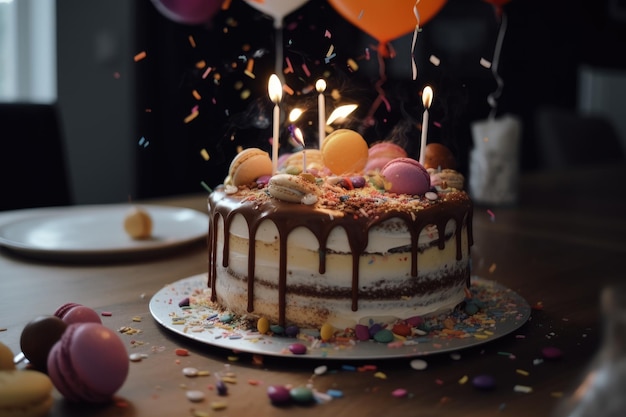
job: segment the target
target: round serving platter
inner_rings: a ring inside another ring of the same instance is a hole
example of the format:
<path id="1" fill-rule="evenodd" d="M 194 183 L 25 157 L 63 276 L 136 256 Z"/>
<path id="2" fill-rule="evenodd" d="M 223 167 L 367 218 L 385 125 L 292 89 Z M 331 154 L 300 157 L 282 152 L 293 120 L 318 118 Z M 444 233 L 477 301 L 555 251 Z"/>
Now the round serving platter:
<path id="1" fill-rule="evenodd" d="M 472 277 L 471 290 L 473 297 L 482 307 L 478 314 L 459 320 L 455 327 L 449 331 L 434 331 L 405 339 L 399 338 L 388 344 L 371 341 L 343 340 L 339 342 L 323 343 L 317 336 L 320 331 L 313 329 L 302 329 L 298 337 L 292 337 L 263 334 L 237 325 L 237 320 L 227 323 L 220 322 L 221 312 L 208 307 L 180 307 L 179 303 L 186 298 L 207 288 L 207 273 L 185 278 L 165 286 L 152 297 L 149 304 L 151 314 L 158 323 L 170 331 L 192 340 L 235 351 L 264 355 L 297 357 L 304 359 L 367 360 L 414 357 L 456 351 L 490 342 L 520 328 L 530 317 L 530 306 L 520 295 L 498 283 L 478 277 Z M 288 348 L 295 343 L 307 346 L 306 353 L 296 355 Z M 444 317 L 431 319 L 430 328 L 443 328 L 436 322 Z"/>

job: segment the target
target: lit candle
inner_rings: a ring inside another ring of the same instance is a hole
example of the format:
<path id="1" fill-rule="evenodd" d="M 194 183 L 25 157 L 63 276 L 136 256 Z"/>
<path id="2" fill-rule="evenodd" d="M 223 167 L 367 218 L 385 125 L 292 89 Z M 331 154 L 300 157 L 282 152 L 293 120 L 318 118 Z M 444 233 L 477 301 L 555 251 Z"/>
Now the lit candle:
<path id="1" fill-rule="evenodd" d="M 325 101 L 324 92 L 326 88 L 326 83 L 322 78 L 316 81 L 315 87 L 318 93 L 318 129 L 319 147 L 321 150 L 322 143 L 325 138 L 325 123 L 326 119 L 325 112 Z"/>
<path id="2" fill-rule="evenodd" d="M 302 132 L 300 128 L 296 128 L 294 131 L 294 138 L 297 143 L 302 146 L 302 162 L 303 160 L 302 168 L 302 172 L 306 172 L 307 163 L 306 160 L 306 153 L 305 144 Z"/>
<path id="3" fill-rule="evenodd" d="M 278 172 L 278 154 L 279 140 L 280 118 L 280 110 L 279 106 L 282 96 L 282 85 L 280 80 L 276 74 L 272 74 L 269 79 L 268 88 L 268 92 L 271 100 L 274 104 L 273 115 L 273 126 L 272 149 L 272 155 L 273 173 Z"/>
<path id="4" fill-rule="evenodd" d="M 430 86 L 426 86 L 423 91 L 422 95 L 422 99 L 424 107 L 424 111 L 423 115 L 421 137 L 421 142 L 419 158 L 419 162 L 423 165 L 425 161 L 425 152 L 429 119 L 429 114 L 428 110 L 432 102 L 433 96 L 433 91 Z"/>

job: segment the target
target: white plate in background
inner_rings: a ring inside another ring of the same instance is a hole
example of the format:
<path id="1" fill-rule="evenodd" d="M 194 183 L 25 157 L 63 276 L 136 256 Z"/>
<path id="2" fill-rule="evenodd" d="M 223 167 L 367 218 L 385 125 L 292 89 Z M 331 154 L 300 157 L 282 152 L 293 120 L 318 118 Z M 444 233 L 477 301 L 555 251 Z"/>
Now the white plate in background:
<path id="1" fill-rule="evenodd" d="M 208 216 L 196 210 L 175 207 L 137 204 L 151 216 L 153 224 L 152 238 L 142 240 L 132 239 L 125 231 L 123 226 L 125 217 L 134 205 L 128 204 L 109 204 L 105 205 L 85 205 L 62 207 L 16 220 L 0 226 L 0 245 L 26 256 L 51 260 L 87 261 L 98 260 L 128 260 L 163 253 L 205 238 L 208 231 Z"/>

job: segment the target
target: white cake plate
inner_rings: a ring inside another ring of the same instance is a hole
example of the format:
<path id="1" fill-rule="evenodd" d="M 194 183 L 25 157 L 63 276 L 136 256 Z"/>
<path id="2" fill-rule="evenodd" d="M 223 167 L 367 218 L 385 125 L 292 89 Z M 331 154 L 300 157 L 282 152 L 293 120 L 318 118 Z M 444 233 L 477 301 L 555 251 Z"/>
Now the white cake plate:
<path id="1" fill-rule="evenodd" d="M 297 338 L 292 337 L 260 334 L 255 330 L 239 328 L 235 325 L 221 323 L 218 318 L 222 313 L 207 307 L 179 307 L 178 303 L 195 292 L 207 288 L 207 273 L 185 278 L 165 286 L 152 297 L 149 304 L 150 311 L 155 320 L 165 328 L 184 337 L 213 346 L 240 352 L 264 355 L 297 357 L 304 359 L 364 360 L 414 357 L 456 351 L 490 342 L 516 330 L 528 321 L 530 314 L 530 306 L 520 295 L 498 283 L 477 277 L 471 277 L 473 298 L 484 304 L 482 310 L 476 315 L 464 320 L 451 335 L 433 331 L 427 334 L 403 340 L 398 339 L 388 344 L 372 341 L 346 341 L 339 343 L 323 343 L 316 336 L 320 332 L 312 329 L 303 329 Z M 297 355 L 291 353 L 289 346 L 297 342 L 308 347 L 306 353 Z"/>

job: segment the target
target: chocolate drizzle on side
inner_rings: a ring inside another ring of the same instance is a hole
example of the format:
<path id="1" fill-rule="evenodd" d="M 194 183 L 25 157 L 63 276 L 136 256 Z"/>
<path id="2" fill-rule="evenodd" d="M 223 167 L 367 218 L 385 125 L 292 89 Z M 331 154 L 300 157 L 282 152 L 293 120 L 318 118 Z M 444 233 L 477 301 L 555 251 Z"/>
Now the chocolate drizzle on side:
<path id="1" fill-rule="evenodd" d="M 438 202 L 413 213 L 394 210 L 380 212 L 373 216 L 330 216 L 328 212 L 318 210 L 306 205 L 283 202 L 276 199 L 270 199 L 263 201 L 247 200 L 239 195 L 227 196 L 221 186 L 209 196 L 209 210 L 210 220 L 208 238 L 209 253 L 208 284 L 212 289 L 211 301 L 217 301 L 216 285 L 217 275 L 217 229 L 219 218 L 223 219 L 224 225 L 223 267 L 228 267 L 229 253 L 229 237 L 232 220 L 235 215 L 242 215 L 249 228 L 248 279 L 248 294 L 247 311 L 252 312 L 254 307 L 255 247 L 254 242 L 259 225 L 266 220 L 272 221 L 278 230 L 280 247 L 278 296 L 279 324 L 285 325 L 287 282 L 287 240 L 290 232 L 299 227 L 305 227 L 313 233 L 319 243 L 319 272 L 324 275 L 326 268 L 326 256 L 328 236 L 335 227 L 343 227 L 347 235 L 353 259 L 352 264 L 352 283 L 351 294 L 353 311 L 358 311 L 359 291 L 359 259 L 363 255 L 368 244 L 369 231 L 373 227 L 391 218 L 396 218 L 404 221 L 411 235 L 411 275 L 415 278 L 418 274 L 418 241 L 421 230 L 428 225 L 434 225 L 438 231 L 438 248 L 445 249 L 445 227 L 449 220 L 455 220 L 456 252 L 457 260 L 462 258 L 462 241 L 461 236 L 463 225 L 467 224 L 468 248 L 473 244 L 472 225 L 472 203 L 467 197 Z"/>

